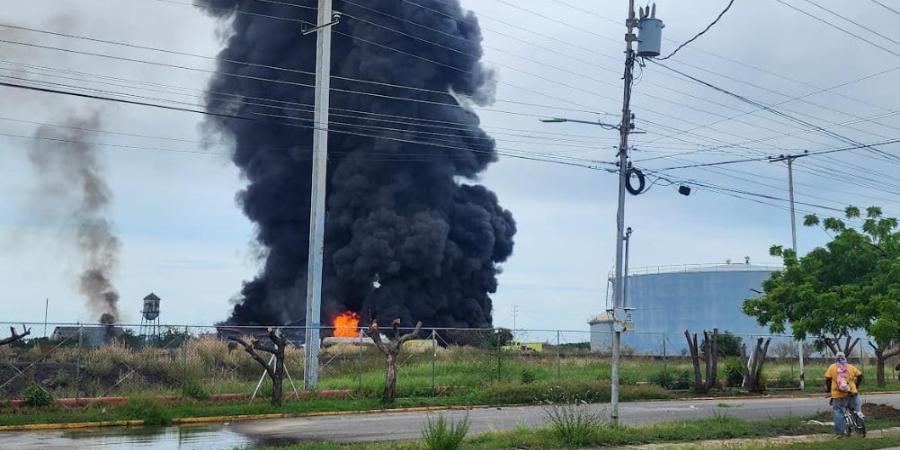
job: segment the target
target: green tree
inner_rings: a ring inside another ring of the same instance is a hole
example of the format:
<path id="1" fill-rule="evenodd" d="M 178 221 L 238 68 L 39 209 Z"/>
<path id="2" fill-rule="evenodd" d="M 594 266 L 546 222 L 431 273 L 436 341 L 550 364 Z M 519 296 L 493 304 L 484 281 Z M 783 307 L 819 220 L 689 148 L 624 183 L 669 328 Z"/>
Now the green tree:
<path id="1" fill-rule="evenodd" d="M 724 357 L 737 357 L 741 356 L 741 348 L 743 341 L 741 337 L 735 335 L 728 331 L 717 335 L 717 341 L 718 355 Z M 705 354 L 706 350 L 707 342 L 703 341 L 700 351 Z"/>
<path id="2" fill-rule="evenodd" d="M 869 207 L 863 219 L 858 208 L 851 206 L 845 210 L 845 218 L 829 218 L 822 220 L 812 214 L 804 219 L 805 226 L 820 226 L 833 237 L 831 241 L 799 259 L 792 250 L 773 245 L 769 253 L 783 258 L 784 270 L 774 273 L 763 285 L 765 293 L 757 298 L 746 300 L 743 307 L 745 313 L 756 318 L 760 325 L 768 326 L 773 333 L 783 333 L 789 323 L 795 339 L 803 339 L 812 336 L 820 347 L 825 346 L 833 353 L 843 351 L 849 354 L 858 343 L 850 335 L 855 330 L 865 330 L 872 339 L 868 343 L 874 350 L 878 364 L 877 380 L 880 385 L 885 383 L 884 370 L 885 360 L 900 353 L 897 343 L 900 337 L 900 236 L 897 219 L 884 217 L 880 207 Z M 849 221 L 863 222 L 857 227 L 847 226 Z"/>

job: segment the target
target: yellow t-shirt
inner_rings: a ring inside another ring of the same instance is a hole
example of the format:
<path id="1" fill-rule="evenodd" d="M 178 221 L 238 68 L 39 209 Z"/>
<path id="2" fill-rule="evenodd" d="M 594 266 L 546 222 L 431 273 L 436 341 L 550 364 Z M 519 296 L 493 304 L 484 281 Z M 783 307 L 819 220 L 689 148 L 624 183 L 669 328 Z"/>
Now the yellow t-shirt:
<path id="1" fill-rule="evenodd" d="M 847 366 L 848 370 L 847 377 L 847 381 L 851 392 L 843 392 L 838 389 L 838 365 L 835 363 L 828 368 L 825 373 L 825 377 L 831 379 L 831 398 L 843 398 L 849 395 L 854 395 L 858 394 L 856 382 L 857 378 L 863 373 L 854 366 L 849 364 Z"/>

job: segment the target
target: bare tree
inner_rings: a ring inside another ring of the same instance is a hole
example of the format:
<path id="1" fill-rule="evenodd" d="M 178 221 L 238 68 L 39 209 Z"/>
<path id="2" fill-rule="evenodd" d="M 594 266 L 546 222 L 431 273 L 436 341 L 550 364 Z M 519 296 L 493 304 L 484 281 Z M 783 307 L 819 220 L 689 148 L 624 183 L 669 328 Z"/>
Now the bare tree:
<path id="1" fill-rule="evenodd" d="M 758 338 L 754 352 L 748 358 L 746 344 L 742 345 L 741 350 L 743 377 L 742 388 L 749 392 L 761 392 L 765 390 L 765 386 L 761 381 L 762 368 L 767 354 L 771 338 Z"/>
<path id="2" fill-rule="evenodd" d="M 849 356 L 855 348 L 859 341 L 859 338 L 854 338 L 848 334 L 846 335 L 837 335 L 833 337 L 824 336 L 820 338 L 823 344 L 829 348 L 833 355 L 836 355 L 838 352 L 842 352 Z M 844 338 L 844 342 L 840 343 L 842 338 Z"/>
<path id="3" fill-rule="evenodd" d="M 692 334 L 686 329 L 684 333 L 687 340 L 694 370 L 694 390 L 698 393 L 706 393 L 716 385 L 717 381 L 718 340 L 719 336 L 718 329 L 714 329 L 712 333 L 704 330 L 704 338 L 702 346 L 697 343 L 697 334 Z M 700 360 L 700 349 L 703 348 L 703 357 L 705 364 L 705 378 L 701 375 Z"/>
<path id="4" fill-rule="evenodd" d="M 267 336 L 271 342 L 271 345 L 259 342 L 255 337 L 248 342 L 244 336 L 239 337 L 229 336 L 228 339 L 242 346 L 247 353 L 258 363 L 263 367 L 273 384 L 271 402 L 274 406 L 281 406 L 283 401 L 283 384 L 285 373 L 285 368 L 284 364 L 285 356 L 285 349 L 287 345 L 287 340 L 278 330 L 271 328 L 267 328 Z M 275 357 L 271 364 L 259 354 L 259 351 L 271 354 Z"/>
<path id="5" fill-rule="evenodd" d="M 408 341 L 416 337 L 419 333 L 423 323 L 419 321 L 412 332 L 402 335 L 399 327 L 400 323 L 400 319 L 395 319 L 392 324 L 393 330 L 393 336 L 389 336 L 386 342 L 382 340 L 379 325 L 375 319 L 369 328 L 368 333 L 378 349 L 386 355 L 386 367 L 385 384 L 383 396 L 384 403 L 392 403 L 395 397 L 397 372 L 396 373 L 397 360 L 403 344 Z"/>
<path id="6" fill-rule="evenodd" d="M 21 340 L 27 336 L 31 334 L 31 330 L 23 325 L 23 333 L 17 333 L 14 327 L 10 327 L 10 336 L 6 338 L 0 340 L 0 346 L 10 345 L 11 344 Z"/>

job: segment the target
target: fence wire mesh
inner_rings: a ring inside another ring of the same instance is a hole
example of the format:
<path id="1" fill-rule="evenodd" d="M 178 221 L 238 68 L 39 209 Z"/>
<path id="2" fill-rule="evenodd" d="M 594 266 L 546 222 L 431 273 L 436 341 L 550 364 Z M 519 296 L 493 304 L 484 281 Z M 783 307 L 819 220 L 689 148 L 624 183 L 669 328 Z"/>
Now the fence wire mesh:
<path id="1" fill-rule="evenodd" d="M 128 397 L 149 395 L 205 399 L 212 397 L 247 400 L 268 397 L 273 386 L 262 365 L 227 337 L 246 336 L 266 342 L 265 328 L 231 328 L 225 332 L 215 327 L 162 325 L 158 334 L 142 337 L 140 326 L 120 325 L 112 326 L 59 324 L 45 337 L 30 336 L 13 344 L 0 347 L 0 397 L 9 400 L 26 398 L 29 391 L 39 390 L 58 398 Z M 397 397 L 462 396 L 477 393 L 482 400 L 489 401 L 494 392 L 516 390 L 526 400 L 537 391 L 550 389 L 556 385 L 579 384 L 601 390 L 610 377 L 609 332 L 569 330 L 424 329 L 412 340 L 405 343 L 397 360 Z M 661 333 L 631 333 L 624 341 L 621 384 L 673 390 L 689 389 L 693 381 L 693 370 L 684 335 Z M 379 398 L 384 390 L 386 357 L 372 344 L 364 328 L 356 338 L 324 339 L 319 360 L 319 391 L 342 392 L 355 398 Z M 767 389 L 799 389 L 799 343 L 789 336 L 733 335 L 736 345 L 744 344 L 752 351 L 758 338 L 771 339 L 764 371 Z M 289 402 L 303 387 L 304 352 L 301 328 L 282 327 L 281 331 L 290 338 L 285 353 L 284 393 Z M 820 380 L 831 360 L 830 353 L 809 340 L 803 343 L 807 390 L 821 389 Z M 742 362 L 735 343 L 719 346 L 720 353 L 718 378 L 722 387 L 734 386 Z M 849 357 L 873 381 L 878 363 L 867 339 L 862 338 Z M 888 386 L 899 387 L 896 357 L 885 362 Z M 25 324 L 26 328 L 41 329 L 42 323 Z M 330 336 L 331 330 L 323 328 L 322 336 Z M 270 355 L 260 353 L 268 361 Z M 390 330 L 383 333 L 390 339 Z"/>

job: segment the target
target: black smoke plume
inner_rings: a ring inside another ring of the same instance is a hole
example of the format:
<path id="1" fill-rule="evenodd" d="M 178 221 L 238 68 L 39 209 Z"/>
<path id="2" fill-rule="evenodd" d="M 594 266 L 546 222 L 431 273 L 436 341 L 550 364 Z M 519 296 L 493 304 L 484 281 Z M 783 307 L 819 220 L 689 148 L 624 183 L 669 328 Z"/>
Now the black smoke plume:
<path id="1" fill-rule="evenodd" d="M 333 31 L 331 116 L 323 300 L 323 321 L 347 309 L 359 312 L 364 322 L 375 317 L 386 324 L 399 317 L 407 327 L 418 320 L 435 327 L 489 327 L 492 323 L 491 293 L 496 292 L 499 265 L 512 254 L 515 222 L 489 189 L 471 183 L 496 157 L 494 142 L 479 126 L 479 119 L 466 105 L 490 103 L 494 88 L 492 72 L 482 65 L 481 31 L 473 13 L 464 11 L 457 0 L 357 0 L 352 3 L 336 0 L 333 7 L 344 15 Z M 247 216 L 258 225 L 257 239 L 267 251 L 260 276 L 246 284 L 228 322 L 235 324 L 283 324 L 304 321 L 308 239 L 314 91 L 316 33 L 304 36 L 300 31 L 316 21 L 316 0 L 287 0 L 276 2 L 225 0 L 194 0 L 204 11 L 231 23 L 226 45 L 218 57 L 218 73 L 210 82 L 206 100 L 208 111 L 233 116 L 212 118 L 210 124 L 235 144 L 234 160 L 249 183 L 237 198 Z"/>
<path id="2" fill-rule="evenodd" d="M 45 124 L 36 130 L 34 143 L 29 149 L 28 155 L 38 184 L 37 196 L 32 203 L 32 208 L 40 209 L 45 213 L 62 219 L 65 230 L 74 229 L 75 245 L 82 258 L 82 266 L 78 281 L 80 293 L 84 296 L 92 313 L 97 314 L 99 323 L 110 324 L 117 322 L 119 317 L 118 305 L 119 295 L 113 284 L 111 278 L 118 265 L 120 243 L 113 231 L 112 225 L 108 217 L 111 198 L 111 192 L 104 178 L 104 169 L 97 147 L 90 143 L 94 138 L 85 129 L 96 129 L 101 124 L 98 111 L 83 115 L 71 115 L 57 127 Z"/>

